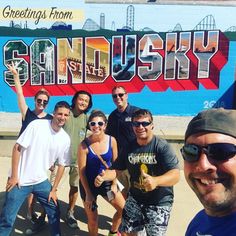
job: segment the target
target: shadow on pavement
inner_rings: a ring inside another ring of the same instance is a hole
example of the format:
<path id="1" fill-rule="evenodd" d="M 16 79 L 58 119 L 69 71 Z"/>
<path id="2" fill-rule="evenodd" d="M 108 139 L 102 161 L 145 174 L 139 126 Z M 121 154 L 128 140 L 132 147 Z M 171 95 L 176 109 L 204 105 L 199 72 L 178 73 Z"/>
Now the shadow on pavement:
<path id="1" fill-rule="evenodd" d="M 88 236 L 87 227 L 87 221 L 85 213 L 83 208 L 79 206 L 76 206 L 75 211 L 75 217 L 78 221 L 79 227 L 78 229 L 72 229 L 64 222 L 68 206 L 67 202 L 61 201 L 59 200 L 60 207 L 61 213 L 61 228 L 62 236 Z M 29 222 L 26 218 L 27 206 L 27 201 L 25 200 L 19 211 L 12 231 L 11 236 L 13 236 L 26 235 L 23 233 L 27 230 L 26 229 L 30 227 L 30 223 Z M 111 218 L 104 215 L 99 215 L 99 229 L 109 229 L 111 224 Z M 43 236 L 50 236 L 48 223 L 41 232 L 34 235 Z M 0 212 L 1 212 L 5 197 L 5 192 L 0 192 Z M 36 203 L 35 210 L 38 213 L 40 213 L 42 208 L 39 203 Z M 82 223 L 86 224 L 86 230 L 83 226 L 81 230 L 80 224 Z M 99 236 L 102 236 L 102 234 L 99 234 Z"/>

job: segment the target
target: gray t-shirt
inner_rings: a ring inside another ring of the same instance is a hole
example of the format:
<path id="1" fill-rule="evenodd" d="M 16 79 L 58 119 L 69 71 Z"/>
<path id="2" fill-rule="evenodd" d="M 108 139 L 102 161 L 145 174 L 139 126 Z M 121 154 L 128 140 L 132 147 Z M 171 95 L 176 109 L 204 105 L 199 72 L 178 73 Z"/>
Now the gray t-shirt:
<path id="1" fill-rule="evenodd" d="M 173 202 L 173 187 L 158 187 L 152 191 L 146 192 L 142 184 L 141 168 L 146 173 L 152 176 L 158 176 L 162 175 L 172 169 L 178 169 L 178 160 L 172 149 L 166 140 L 161 139 L 154 135 L 150 143 L 144 146 L 140 146 L 136 141 L 132 142 L 130 146 L 120 154 L 116 161 L 112 164 L 112 169 L 123 170 L 128 169 L 130 176 L 130 180 L 131 184 L 130 193 L 137 201 L 143 204 L 150 205 L 171 206 Z"/>

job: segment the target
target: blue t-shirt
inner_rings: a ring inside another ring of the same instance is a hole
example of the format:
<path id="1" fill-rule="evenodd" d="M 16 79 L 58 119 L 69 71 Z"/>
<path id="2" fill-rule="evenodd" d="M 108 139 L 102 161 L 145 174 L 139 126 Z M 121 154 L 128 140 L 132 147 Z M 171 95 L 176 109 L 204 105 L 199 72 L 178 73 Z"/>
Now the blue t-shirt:
<path id="1" fill-rule="evenodd" d="M 236 236 L 236 212 L 233 213 L 229 215 L 221 217 L 214 217 L 210 216 L 205 213 L 205 210 L 202 210 L 196 215 L 190 223 L 187 229 L 185 236 Z"/>

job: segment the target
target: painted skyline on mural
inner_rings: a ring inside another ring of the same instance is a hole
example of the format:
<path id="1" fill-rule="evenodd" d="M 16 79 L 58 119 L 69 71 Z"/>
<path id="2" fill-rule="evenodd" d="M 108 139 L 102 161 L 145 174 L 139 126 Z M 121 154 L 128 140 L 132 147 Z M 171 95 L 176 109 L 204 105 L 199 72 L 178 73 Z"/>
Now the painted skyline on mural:
<path id="1" fill-rule="evenodd" d="M 203 6 L 193 6 L 187 5 L 185 6 L 137 4 L 109 4 L 109 8 L 101 4 L 92 4 L 81 1 L 76 2 L 69 0 L 58 3 L 58 1 L 52 0 L 45 2 L 43 9 L 55 7 L 59 11 L 62 9 L 70 10 L 71 6 L 81 12 L 81 16 L 77 21 L 73 21 L 62 19 L 58 16 L 50 19 L 43 19 L 43 17 L 36 23 L 35 19 L 9 19 L 10 13 L 3 12 L 7 5 L 11 7 L 11 11 L 22 10 L 39 10 L 42 8 L 37 2 L 33 2 L 29 0 L 24 1 L 23 6 L 20 0 L 10 1 L 3 0 L 0 4 L 0 19 L 1 21 L 0 26 L 12 26 L 22 28 L 28 28 L 32 29 L 41 28 L 51 28 L 56 25 L 59 24 L 63 25 L 69 29 L 84 29 L 90 31 L 102 28 L 110 30 L 117 30 L 126 29 L 138 31 L 152 30 L 157 32 L 194 30 L 197 27 L 206 27 L 203 29 L 219 29 L 222 31 L 226 31 L 230 29 L 234 29 L 236 20 L 235 7 Z M 181 12 L 181 14 L 176 14 L 176 12 Z M 143 10 L 145 7 L 145 14 Z"/>
<path id="2" fill-rule="evenodd" d="M 85 0 L 85 2 L 90 3 L 118 3 L 135 4 L 133 3 L 143 4 L 147 3 L 152 4 L 190 4 L 207 5 L 218 5 L 229 6 L 236 5 L 236 3 L 235 1 L 225 0 L 198 0 L 200 1 L 192 0 Z"/>

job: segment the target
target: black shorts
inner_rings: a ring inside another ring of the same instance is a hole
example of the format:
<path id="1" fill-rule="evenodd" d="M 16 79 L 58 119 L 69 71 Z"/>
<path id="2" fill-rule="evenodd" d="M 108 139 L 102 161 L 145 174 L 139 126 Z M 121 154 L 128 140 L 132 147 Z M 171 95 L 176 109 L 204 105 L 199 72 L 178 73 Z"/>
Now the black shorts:
<path id="1" fill-rule="evenodd" d="M 112 181 L 105 181 L 105 183 L 104 181 L 100 187 L 95 187 L 94 183 L 89 183 L 90 190 L 93 195 L 95 199 L 96 202 L 96 200 L 98 195 L 100 195 L 104 197 L 107 197 L 107 192 L 111 190 Z M 85 190 L 81 182 L 82 181 L 79 181 L 79 185 L 80 195 L 83 201 L 85 201 L 86 195 Z"/>

